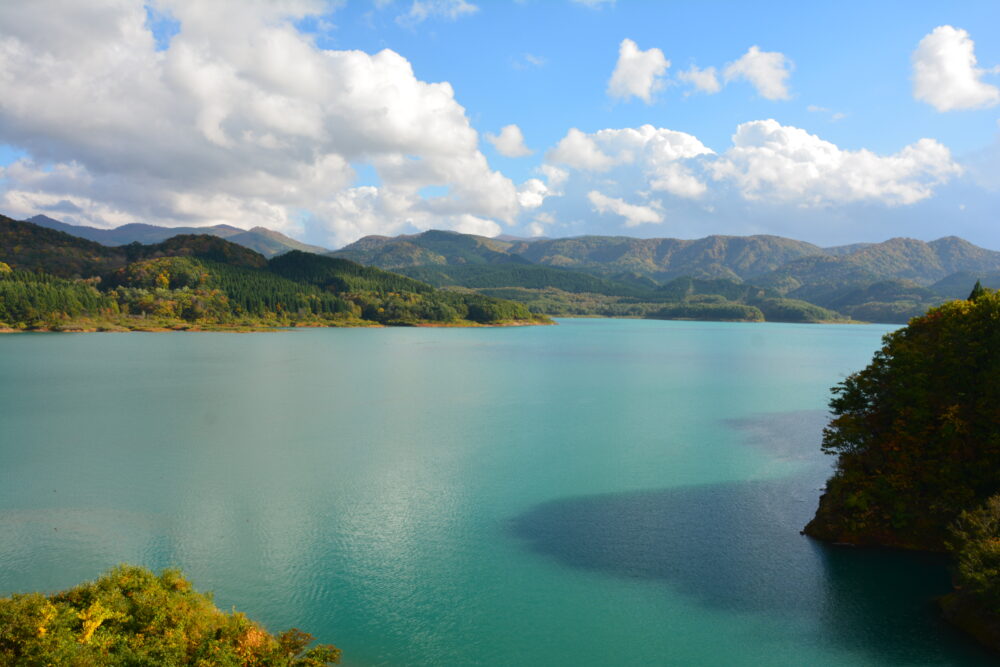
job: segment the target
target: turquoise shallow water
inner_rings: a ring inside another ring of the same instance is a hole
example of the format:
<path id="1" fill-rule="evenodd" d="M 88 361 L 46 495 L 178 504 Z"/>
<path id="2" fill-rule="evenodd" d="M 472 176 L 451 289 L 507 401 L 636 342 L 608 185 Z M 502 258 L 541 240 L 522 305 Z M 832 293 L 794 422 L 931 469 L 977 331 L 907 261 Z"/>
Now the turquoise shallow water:
<path id="1" fill-rule="evenodd" d="M 181 568 L 224 609 L 234 605 L 275 630 L 297 625 L 345 649 L 345 664 L 696 665 L 988 665 L 987 657 L 939 622 L 929 598 L 948 589 L 948 572 L 935 558 L 828 548 L 797 533 L 811 515 L 830 464 L 818 448 L 830 386 L 871 359 L 885 327 L 592 320 L 563 320 L 559 326 L 493 329 L 304 330 L 262 334 L 28 334 L 0 337 L 0 593 L 65 588 L 122 561 Z"/>

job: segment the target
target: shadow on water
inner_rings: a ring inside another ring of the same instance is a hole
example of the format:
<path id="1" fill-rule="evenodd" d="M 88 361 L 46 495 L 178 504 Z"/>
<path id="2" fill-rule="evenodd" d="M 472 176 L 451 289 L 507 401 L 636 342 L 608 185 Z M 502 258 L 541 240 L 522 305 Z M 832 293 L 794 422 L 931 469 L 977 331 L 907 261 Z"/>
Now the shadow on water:
<path id="1" fill-rule="evenodd" d="M 814 512 L 821 485 L 829 470 L 827 460 L 803 453 L 807 471 L 793 478 L 704 485 L 660 490 L 560 499 L 537 506 L 512 520 L 511 531 L 536 551 L 568 566 L 661 583 L 714 609 L 794 618 L 794 622 L 816 634 L 809 640 L 871 655 L 874 660 L 909 663 L 959 661 L 963 664 L 994 664 L 983 652 L 945 625 L 937 614 L 931 598 L 949 590 L 949 577 L 944 558 L 930 555 L 833 547 L 813 541 L 798 533 Z M 777 456 L 800 456 L 785 440 L 808 430 L 810 442 L 817 442 L 816 414 L 769 415 L 770 425 L 747 421 L 731 424 L 750 433 L 750 445 L 769 443 Z M 757 438 L 770 432 L 773 439 Z"/>

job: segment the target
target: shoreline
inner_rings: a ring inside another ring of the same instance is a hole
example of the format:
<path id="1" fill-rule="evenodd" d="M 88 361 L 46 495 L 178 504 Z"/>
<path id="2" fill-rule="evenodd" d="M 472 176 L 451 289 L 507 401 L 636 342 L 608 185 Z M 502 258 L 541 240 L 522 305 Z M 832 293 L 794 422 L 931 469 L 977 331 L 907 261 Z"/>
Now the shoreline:
<path id="1" fill-rule="evenodd" d="M 257 333 L 324 328 L 495 328 L 557 325 L 555 321 L 537 321 L 517 320 L 508 322 L 490 323 L 464 322 L 446 323 L 427 322 L 399 324 L 384 324 L 376 322 L 360 322 L 325 324 L 321 323 L 308 323 L 289 325 L 261 326 L 192 325 L 162 326 L 85 325 L 77 326 L 70 324 L 64 326 L 29 328 L 19 329 L 0 325 L 0 334 L 43 333 L 153 333 L 176 332 L 215 333 Z"/>

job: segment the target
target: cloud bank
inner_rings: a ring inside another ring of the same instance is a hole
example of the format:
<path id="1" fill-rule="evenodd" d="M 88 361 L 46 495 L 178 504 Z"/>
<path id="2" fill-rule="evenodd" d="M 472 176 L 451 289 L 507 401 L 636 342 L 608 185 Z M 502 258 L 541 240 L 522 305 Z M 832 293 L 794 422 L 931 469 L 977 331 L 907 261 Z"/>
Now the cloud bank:
<path id="1" fill-rule="evenodd" d="M 0 5 L 0 92 L 7 101 L 0 109 L 0 141 L 24 148 L 32 157 L 3 170 L 8 188 L 1 205 L 10 213 L 28 215 L 65 200 L 84 211 L 79 220 L 101 226 L 151 219 L 167 224 L 207 224 L 227 222 L 245 226 L 260 225 L 295 233 L 307 219 L 325 242 L 335 246 L 367 233 L 385 233 L 429 227 L 499 229 L 498 222 L 512 222 L 519 210 L 516 185 L 489 166 L 478 148 L 478 137 L 449 84 L 420 82 L 407 59 L 388 49 L 377 53 L 321 50 L 293 27 L 293 20 L 323 11 L 322 3 L 295 1 L 259 3 L 164 0 L 156 8 L 178 20 L 181 30 L 159 51 L 141 2 L 98 1 L 65 5 L 42 0 L 25 5 Z M 355 164 L 374 165 L 380 185 L 356 187 Z M 422 196 L 428 187 L 448 189 L 439 196 Z"/>

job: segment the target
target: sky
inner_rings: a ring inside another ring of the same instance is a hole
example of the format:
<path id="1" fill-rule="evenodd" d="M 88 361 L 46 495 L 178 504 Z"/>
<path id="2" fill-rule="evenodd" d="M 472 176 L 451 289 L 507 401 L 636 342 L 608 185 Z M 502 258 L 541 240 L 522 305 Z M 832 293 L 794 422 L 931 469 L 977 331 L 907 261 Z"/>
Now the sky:
<path id="1" fill-rule="evenodd" d="M 0 2 L 0 212 L 20 220 L 42 213 L 65 222 L 108 228 L 134 222 L 173 226 L 262 226 L 333 249 L 370 234 L 393 235 L 438 228 L 485 235 L 565 237 L 587 234 L 688 238 L 717 234 L 776 234 L 830 246 L 902 236 L 927 240 L 955 234 L 985 247 L 1000 249 L 1000 2 L 661 2 L 630 0 L 108 0 Z"/>

